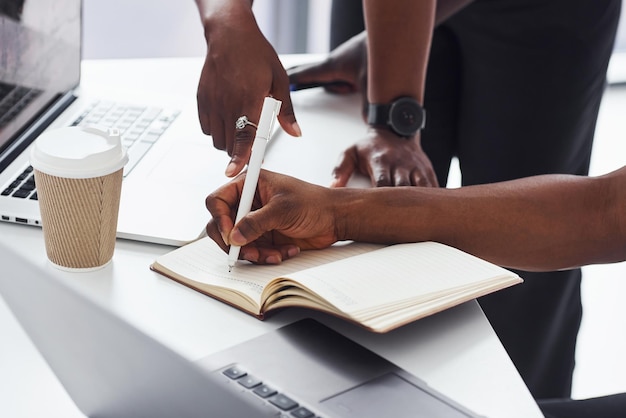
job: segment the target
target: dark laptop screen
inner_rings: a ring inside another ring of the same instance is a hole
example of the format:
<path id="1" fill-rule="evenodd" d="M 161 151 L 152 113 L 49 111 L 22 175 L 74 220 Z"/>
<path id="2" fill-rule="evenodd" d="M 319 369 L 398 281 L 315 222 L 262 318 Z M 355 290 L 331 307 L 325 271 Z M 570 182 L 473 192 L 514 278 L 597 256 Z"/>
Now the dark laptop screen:
<path id="1" fill-rule="evenodd" d="M 81 41 L 81 0 L 0 0 L 0 154 L 7 150 L 13 139 L 17 138 L 24 130 L 49 104 L 79 84 L 80 75 Z"/>

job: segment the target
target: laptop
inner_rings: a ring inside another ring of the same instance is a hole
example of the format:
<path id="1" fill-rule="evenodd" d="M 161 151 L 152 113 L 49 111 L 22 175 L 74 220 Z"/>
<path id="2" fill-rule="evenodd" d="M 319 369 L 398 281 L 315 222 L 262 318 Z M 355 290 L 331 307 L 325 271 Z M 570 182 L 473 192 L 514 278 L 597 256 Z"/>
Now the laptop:
<path id="1" fill-rule="evenodd" d="M 195 362 L 190 362 L 132 326 L 73 287 L 70 282 L 62 280 L 31 264 L 7 248 L 0 247 L 0 263 L 4 270 L 0 278 L 0 294 L 80 410 L 89 417 L 148 417 L 152 418 L 189 417 L 383 417 L 477 417 L 474 413 L 431 388 L 424 382 L 342 335 L 312 319 L 305 319 L 267 333 Z"/>
<path id="2" fill-rule="evenodd" d="M 81 95 L 79 89 L 81 57 L 81 0 L 64 0 L 51 3 L 46 0 L 15 0 L 0 9 L 0 220 L 36 226 L 41 224 L 34 179 L 28 162 L 31 144 L 43 130 L 66 126 L 88 124 L 119 128 L 131 159 L 125 169 L 117 237 L 178 246 L 196 239 L 202 235 L 209 216 L 204 203 L 206 195 L 229 180 L 224 174 L 229 158 L 225 152 L 215 149 L 211 140 L 200 129 L 194 97 L 189 97 L 183 110 L 142 104 L 101 101 Z"/>

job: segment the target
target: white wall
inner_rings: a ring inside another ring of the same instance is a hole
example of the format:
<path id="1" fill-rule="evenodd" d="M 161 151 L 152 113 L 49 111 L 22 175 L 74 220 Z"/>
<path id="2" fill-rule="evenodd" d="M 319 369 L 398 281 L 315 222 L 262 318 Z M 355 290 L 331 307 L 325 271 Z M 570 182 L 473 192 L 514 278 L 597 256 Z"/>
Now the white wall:
<path id="1" fill-rule="evenodd" d="M 194 0 L 84 0 L 84 36 L 83 55 L 85 59 L 201 56 L 206 52 L 202 28 Z M 280 53 L 301 52 L 324 52 L 328 50 L 330 4 L 332 0 L 255 0 L 254 11 L 261 30 Z M 298 36 L 294 35 L 294 30 L 304 32 Z M 299 14 L 308 12 L 308 17 Z"/>

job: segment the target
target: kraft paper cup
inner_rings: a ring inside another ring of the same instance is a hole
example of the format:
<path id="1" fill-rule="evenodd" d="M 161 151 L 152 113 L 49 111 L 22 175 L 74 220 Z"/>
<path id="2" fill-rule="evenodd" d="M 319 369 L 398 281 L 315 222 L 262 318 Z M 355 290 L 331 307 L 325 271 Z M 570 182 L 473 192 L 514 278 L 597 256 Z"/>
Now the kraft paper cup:
<path id="1" fill-rule="evenodd" d="M 102 268 L 112 260 L 115 244 L 123 171 L 128 158 L 125 150 L 122 146 L 119 131 L 115 129 L 106 129 L 95 127 L 68 127 L 44 132 L 36 141 L 32 149 L 30 162 L 34 169 L 47 256 L 53 265 L 63 270 L 86 271 Z"/>

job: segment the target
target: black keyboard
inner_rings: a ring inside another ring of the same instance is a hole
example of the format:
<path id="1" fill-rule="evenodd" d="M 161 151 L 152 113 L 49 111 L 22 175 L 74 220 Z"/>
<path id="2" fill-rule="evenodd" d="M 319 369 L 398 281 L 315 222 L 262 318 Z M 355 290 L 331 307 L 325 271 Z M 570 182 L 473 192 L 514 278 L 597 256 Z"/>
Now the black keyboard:
<path id="1" fill-rule="evenodd" d="M 126 177 L 141 159 L 157 141 L 178 115 L 180 111 L 174 111 L 157 108 L 136 106 L 105 102 L 94 102 L 71 124 L 72 126 L 95 125 L 117 129 L 121 132 L 122 144 L 127 150 L 129 160 L 123 170 Z M 38 200 L 34 177 L 33 168 L 29 166 L 1 191 L 1 195 L 24 199 Z"/>
<path id="2" fill-rule="evenodd" d="M 21 174 L 14 179 L 12 183 L 7 186 L 1 193 L 2 196 L 10 196 L 18 198 L 38 200 L 33 170 L 32 166 L 28 166 Z"/>
<path id="3" fill-rule="evenodd" d="M 265 400 L 278 409 L 281 413 L 283 417 L 308 418 L 318 417 L 315 413 L 306 407 L 301 405 L 296 401 L 283 393 L 281 393 L 270 384 L 248 373 L 246 369 L 238 364 L 227 368 L 222 371 L 223 375 L 236 382 L 251 393 Z"/>

